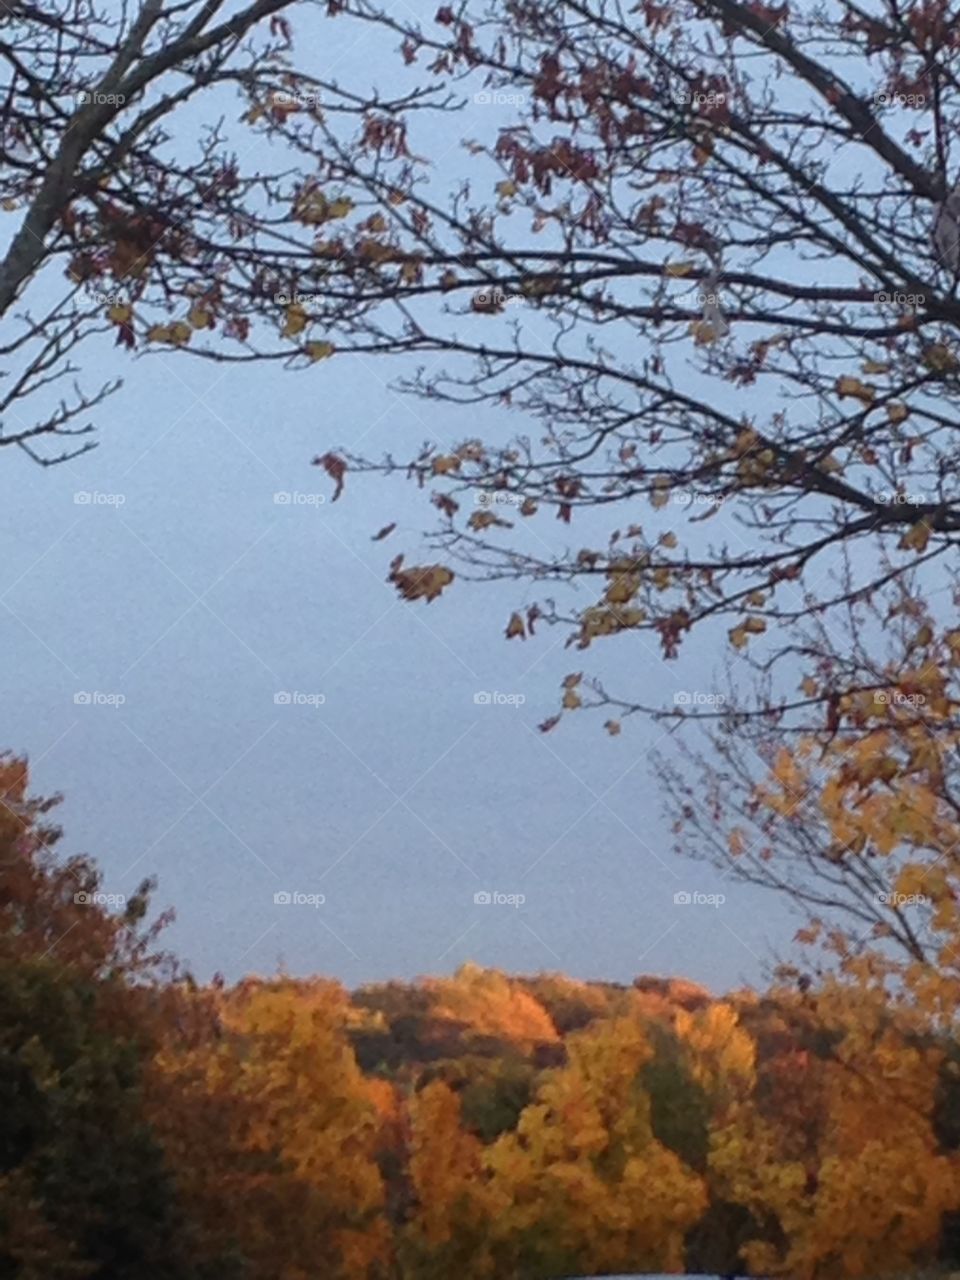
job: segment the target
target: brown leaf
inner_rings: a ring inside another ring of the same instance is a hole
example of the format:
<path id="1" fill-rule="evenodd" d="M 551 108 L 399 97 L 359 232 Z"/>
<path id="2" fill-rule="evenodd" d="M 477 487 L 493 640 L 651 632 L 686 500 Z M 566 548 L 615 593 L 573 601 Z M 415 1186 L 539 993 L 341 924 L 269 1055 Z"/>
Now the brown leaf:
<path id="1" fill-rule="evenodd" d="M 428 603 L 437 597 L 454 579 L 454 573 L 443 565 L 415 566 L 405 570 L 399 568 L 402 556 L 396 558 L 392 565 L 388 580 L 394 583 L 403 598 L 413 601 L 422 598 Z"/>
<path id="2" fill-rule="evenodd" d="M 336 501 L 343 491 L 345 474 L 347 467 L 345 461 L 335 454 L 329 452 L 313 460 L 315 465 L 322 466 L 326 472 L 335 482 L 335 490 L 331 501 Z"/>
<path id="3" fill-rule="evenodd" d="M 382 540 L 389 536 L 396 528 L 396 522 L 391 522 L 391 523 L 383 527 L 373 536 L 371 540 L 376 541 Z"/>

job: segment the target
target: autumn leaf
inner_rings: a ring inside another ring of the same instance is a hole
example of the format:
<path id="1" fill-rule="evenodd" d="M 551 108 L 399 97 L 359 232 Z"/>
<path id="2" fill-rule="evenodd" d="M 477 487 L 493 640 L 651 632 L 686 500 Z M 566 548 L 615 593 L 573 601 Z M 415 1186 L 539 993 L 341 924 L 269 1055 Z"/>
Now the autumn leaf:
<path id="1" fill-rule="evenodd" d="M 915 524 L 908 531 L 901 539 L 898 545 L 899 549 L 916 551 L 918 553 L 923 553 L 927 547 L 931 533 L 930 525 L 925 520 L 921 520 Z"/>
<path id="2" fill-rule="evenodd" d="M 522 616 L 515 611 L 511 616 L 505 631 L 506 638 L 526 638 L 526 633 Z"/>
<path id="3" fill-rule="evenodd" d="M 610 736 L 618 736 L 621 732 L 621 723 L 617 720 L 612 719 L 605 722 L 604 727 L 607 732 Z"/>
<path id="4" fill-rule="evenodd" d="M 392 522 L 381 528 L 370 540 L 377 541 L 383 540 L 387 537 L 396 529 L 396 522 Z"/>
<path id="5" fill-rule="evenodd" d="M 328 341 L 310 341 L 305 344 L 304 351 L 312 362 L 328 358 L 334 354 L 335 348 L 333 344 Z"/>
<path id="6" fill-rule="evenodd" d="M 898 402 L 892 402 L 886 405 L 886 412 L 888 419 L 892 424 L 896 425 L 902 422 L 908 417 L 909 411 L 905 404 Z"/>
<path id="7" fill-rule="evenodd" d="M 926 367 L 935 372 L 953 372 L 960 368 L 960 362 L 950 348 L 941 343 L 935 343 L 926 348 L 922 357 L 922 362 Z"/>
<path id="8" fill-rule="evenodd" d="M 345 475 L 347 468 L 346 461 L 334 454 L 329 452 L 314 459 L 312 464 L 322 467 L 335 483 L 335 490 L 331 501 L 336 501 L 343 491 Z"/>
<path id="9" fill-rule="evenodd" d="M 295 303 L 286 308 L 285 321 L 281 332 L 284 337 L 293 337 L 298 335 L 306 328 L 308 321 L 307 313 L 301 304 Z"/>
<path id="10" fill-rule="evenodd" d="M 405 570 L 398 566 L 391 569 L 388 578 L 397 588 L 403 598 L 412 601 L 422 598 L 428 603 L 439 596 L 442 592 L 454 579 L 454 573 L 446 567 L 441 565 L 415 566 Z"/>
<path id="11" fill-rule="evenodd" d="M 459 471 L 461 467 L 461 459 L 456 454 L 450 455 L 443 455 L 435 457 L 432 461 L 432 471 L 434 475 L 441 475 L 448 474 Z"/>
<path id="12" fill-rule="evenodd" d="M 865 404 L 871 404 L 876 396 L 876 388 L 871 385 L 864 383 L 857 378 L 846 375 L 838 378 L 835 389 L 840 398 L 853 397 Z"/>
<path id="13" fill-rule="evenodd" d="M 200 330 L 213 327 L 213 316 L 211 312 L 198 303 L 193 305 L 188 312 L 187 320 L 193 329 Z"/>

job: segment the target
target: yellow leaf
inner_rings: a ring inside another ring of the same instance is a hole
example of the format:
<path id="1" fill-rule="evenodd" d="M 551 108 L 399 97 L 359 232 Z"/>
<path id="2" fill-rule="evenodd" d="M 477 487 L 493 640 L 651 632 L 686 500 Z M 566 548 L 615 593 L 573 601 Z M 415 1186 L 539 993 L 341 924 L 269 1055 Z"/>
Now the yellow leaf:
<path id="1" fill-rule="evenodd" d="M 199 304 L 194 304 L 188 313 L 187 320 L 193 329 L 198 330 L 212 327 L 213 321 L 212 313 Z"/>
<path id="2" fill-rule="evenodd" d="M 572 710 L 582 707 L 582 701 L 576 689 L 571 687 L 566 689 L 562 701 L 563 707 L 567 710 Z"/>
<path id="3" fill-rule="evenodd" d="M 915 524 L 903 537 L 898 545 L 899 549 L 915 551 L 921 553 L 926 549 L 931 533 L 930 527 L 924 519 Z"/>
<path id="4" fill-rule="evenodd" d="M 518 189 L 516 183 L 510 180 L 504 180 L 497 183 L 495 188 L 497 195 L 501 198 L 506 199 L 516 195 Z"/>
<path id="5" fill-rule="evenodd" d="M 889 421 L 895 425 L 904 421 L 908 416 L 909 411 L 906 405 L 900 402 L 891 402 L 886 407 L 887 416 Z"/>
<path id="6" fill-rule="evenodd" d="M 728 634 L 730 641 L 735 648 L 739 650 L 744 648 L 747 645 L 748 637 L 746 630 L 742 626 L 730 630 Z"/>
<path id="7" fill-rule="evenodd" d="M 114 304 L 109 307 L 106 314 L 108 319 L 113 323 L 119 325 L 128 324 L 132 318 L 133 314 L 132 307 L 128 304 Z"/>
<path id="8" fill-rule="evenodd" d="M 311 341 L 306 344 L 304 349 L 311 361 L 315 361 L 328 358 L 334 354 L 335 348 L 333 344 L 328 341 Z"/>
<path id="9" fill-rule="evenodd" d="M 286 309 L 284 325 L 282 331 L 284 337 L 294 337 L 303 331 L 306 327 L 308 320 L 306 312 L 301 304 L 295 302 Z"/>
<path id="10" fill-rule="evenodd" d="M 861 367 L 863 373 L 869 375 L 881 375 L 890 372 L 890 365 L 886 363 L 876 361 L 872 359 L 866 359 Z"/>
<path id="11" fill-rule="evenodd" d="M 505 632 L 506 638 L 526 638 L 526 633 L 523 620 L 519 613 L 514 612 L 511 616 Z"/>
<path id="12" fill-rule="evenodd" d="M 810 697 L 816 697 L 819 687 L 816 681 L 811 676 L 806 676 L 801 683 L 801 689 L 805 696 Z"/>
<path id="13" fill-rule="evenodd" d="M 170 330 L 168 326 L 159 324 L 151 326 L 146 335 L 148 341 L 161 342 L 170 342 Z"/>
<path id="14" fill-rule="evenodd" d="M 694 269 L 695 264 L 690 261 L 683 261 L 679 262 L 667 262 L 664 266 L 664 274 L 669 277 L 679 278 L 688 276 Z"/>
<path id="15" fill-rule="evenodd" d="M 671 531 L 669 531 L 661 535 L 659 541 L 661 545 L 670 549 L 677 548 L 678 542 L 676 534 Z"/>
<path id="16" fill-rule="evenodd" d="M 862 382 L 857 378 L 847 375 L 838 378 L 835 389 L 840 399 L 849 396 L 855 398 L 866 404 L 871 404 L 876 395 L 876 388 Z"/>
<path id="17" fill-rule="evenodd" d="M 956 371 L 960 366 L 956 356 L 948 347 L 941 343 L 931 345 L 925 351 L 922 358 L 923 364 L 934 372 L 947 372 Z"/>
<path id="18" fill-rule="evenodd" d="M 441 475 L 458 471 L 461 466 L 461 459 L 455 455 L 448 455 L 435 457 L 432 462 L 432 470 L 434 475 Z"/>

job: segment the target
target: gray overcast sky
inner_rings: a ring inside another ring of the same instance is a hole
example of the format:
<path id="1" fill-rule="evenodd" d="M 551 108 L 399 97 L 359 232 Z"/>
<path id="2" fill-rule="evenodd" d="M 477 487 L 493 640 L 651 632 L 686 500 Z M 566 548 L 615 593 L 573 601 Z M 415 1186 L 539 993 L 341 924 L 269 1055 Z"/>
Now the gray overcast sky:
<path id="1" fill-rule="evenodd" d="M 403 604 L 385 580 L 388 558 L 402 548 L 415 563 L 416 535 L 427 515 L 412 486 L 349 478 L 343 500 L 330 505 L 331 484 L 309 460 L 337 443 L 403 455 L 428 438 L 449 441 L 529 427 L 397 397 L 387 386 L 402 366 L 340 355 L 304 373 L 220 366 L 159 353 L 137 361 L 104 347 L 90 374 L 122 372 L 126 387 L 96 413 L 101 447 L 73 463 L 44 471 L 19 458 L 2 460 L 7 541 L 0 576 L 4 745 L 31 755 L 35 790 L 63 790 L 67 849 L 91 852 L 105 871 L 107 891 L 129 893 L 145 873 L 160 876 L 157 904 L 177 909 L 168 941 L 198 973 L 323 972 L 348 983 L 449 971 L 467 959 L 516 971 L 561 969 L 577 976 L 628 980 L 641 971 L 684 975 L 720 989 L 758 978 L 774 944 L 787 944 L 793 926 L 780 904 L 677 859 L 648 765 L 674 744 L 662 727 L 634 720 L 618 739 L 607 738 L 598 719 L 569 719 L 547 738 L 535 726 L 556 710 L 560 678 L 578 668 L 669 700 L 675 690 L 716 688 L 718 652 L 695 636 L 678 662 L 664 663 L 649 638 L 631 638 L 565 654 L 560 630 L 507 644 L 501 632 L 526 588 L 459 584 L 431 606 Z M 370 66 L 369 35 L 341 24 L 317 61 L 333 60 L 343 84 Z M 723 907 L 674 906 L 674 892 L 726 893 Z M 274 904 L 277 891 L 325 895 L 323 906 Z M 522 907 L 473 903 L 483 890 L 525 896 Z M 475 704 L 480 691 L 523 695 L 523 706 Z M 77 692 L 123 695 L 121 706 L 75 703 Z M 322 704 L 274 702 L 277 692 L 324 695 Z M 278 492 L 325 496 L 326 503 L 274 502 Z M 76 502 L 76 494 L 122 495 L 122 504 Z M 442 148 L 471 130 L 445 122 Z M 370 540 L 391 519 L 400 525 L 389 543 Z M 414 138 L 440 154 L 441 132 Z M 466 161 L 448 151 L 452 173 Z"/>

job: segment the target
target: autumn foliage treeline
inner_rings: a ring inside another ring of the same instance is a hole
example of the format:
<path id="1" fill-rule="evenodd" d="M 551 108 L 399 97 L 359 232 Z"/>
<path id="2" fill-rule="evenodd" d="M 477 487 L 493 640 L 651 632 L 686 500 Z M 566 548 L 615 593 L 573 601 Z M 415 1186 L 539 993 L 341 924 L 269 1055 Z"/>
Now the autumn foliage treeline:
<path id="1" fill-rule="evenodd" d="M 954 1044 L 898 1027 L 886 1002 L 831 983 L 716 999 L 689 982 L 639 977 L 631 987 L 544 975 L 523 979 L 465 964 L 453 977 L 372 985 L 350 994 L 334 981 L 284 977 L 199 987 L 157 945 L 163 920 L 147 925 L 149 884 L 116 914 L 92 899 L 100 880 L 90 860 L 58 857 L 50 802 L 30 800 L 26 765 L 6 756 L 0 774 L 0 1274 L 30 1280 L 148 1276 L 153 1280 L 302 1280 L 320 1276 L 334 1280 L 519 1280 L 622 1271 L 735 1271 L 814 1277 L 870 1275 L 951 1256 L 954 1207 L 960 1202 L 960 1101 Z"/>

